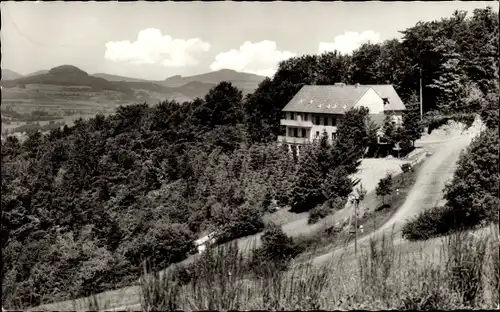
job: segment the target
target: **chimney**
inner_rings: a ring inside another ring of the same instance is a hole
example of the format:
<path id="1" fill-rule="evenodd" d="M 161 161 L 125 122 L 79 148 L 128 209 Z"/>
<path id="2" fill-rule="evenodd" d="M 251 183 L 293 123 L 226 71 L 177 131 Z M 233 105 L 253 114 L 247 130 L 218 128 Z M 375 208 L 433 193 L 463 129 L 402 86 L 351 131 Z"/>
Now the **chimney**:
<path id="1" fill-rule="evenodd" d="M 334 86 L 337 86 L 341 87 L 345 86 L 345 83 L 339 82 L 337 83 L 335 83 Z"/>
<path id="2" fill-rule="evenodd" d="M 356 83 L 355 86 L 357 88 L 361 85 L 358 83 Z"/>

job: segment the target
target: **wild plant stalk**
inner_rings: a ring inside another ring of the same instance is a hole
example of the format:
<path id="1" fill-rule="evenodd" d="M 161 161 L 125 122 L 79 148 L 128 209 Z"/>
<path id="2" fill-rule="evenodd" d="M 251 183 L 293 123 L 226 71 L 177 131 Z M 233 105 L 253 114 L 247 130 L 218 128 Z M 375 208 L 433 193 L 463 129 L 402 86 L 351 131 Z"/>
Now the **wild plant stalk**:
<path id="1" fill-rule="evenodd" d="M 498 308 L 500 305 L 500 240 L 499 229 L 497 224 L 493 224 L 490 229 L 491 237 L 490 243 L 489 254 L 489 259 L 487 267 L 487 280 L 491 295 L 491 305 Z"/>
<path id="2" fill-rule="evenodd" d="M 142 300 L 141 305 L 143 311 L 168 310 L 174 310 L 178 309 L 177 300 L 178 300 L 179 288 L 178 281 L 173 278 L 171 271 L 161 274 L 158 272 L 149 273 L 150 271 L 145 262 L 144 267 L 144 274 L 141 280 Z"/>
<path id="3" fill-rule="evenodd" d="M 389 239 L 385 233 L 383 233 L 380 238 L 370 237 L 368 251 L 364 253 L 358 260 L 360 280 L 361 283 L 360 288 L 363 295 L 376 296 L 385 302 L 389 293 L 388 280 L 396 260 L 396 256 L 392 238 L 394 231 L 394 226 Z M 375 294 L 370 292 L 374 291 L 378 292 Z"/>
<path id="4" fill-rule="evenodd" d="M 463 304 L 470 306 L 474 306 L 482 297 L 484 291 L 482 278 L 488 243 L 488 238 L 483 236 L 478 238 L 468 232 L 461 231 L 448 236 L 444 240 L 444 245 L 446 249 L 447 258 L 445 262 L 446 271 L 448 272 L 448 278 L 449 288 L 457 293 Z"/>
<path id="5" fill-rule="evenodd" d="M 366 248 L 361 248 L 356 261 L 352 250 L 346 250 L 347 254 L 335 255 L 330 262 L 319 266 L 309 263 L 293 266 L 285 272 L 276 269 L 272 263 L 257 264 L 238 250 L 237 245 L 227 245 L 207 250 L 190 268 L 189 279 L 183 282 L 174 272 L 162 275 L 154 274 L 142 281 L 143 295 L 142 311 L 173 309 L 194 310 L 215 309 L 219 310 L 280 309 L 372 309 L 451 309 L 469 307 L 480 307 L 484 304 L 483 295 L 487 286 L 493 294 L 498 288 L 498 252 L 494 252 L 492 244 L 485 244 L 488 240 L 484 237 L 477 239 L 470 235 L 461 233 L 443 239 L 442 251 L 437 259 L 429 256 L 421 243 L 405 243 L 395 247 L 393 238 L 394 228 L 392 233 L 371 238 Z M 488 258 L 491 269 L 484 275 L 483 265 Z M 494 307 L 499 296 L 491 299 L 487 307 Z M 433 246 L 437 240 L 426 242 L 425 247 Z M 492 251 L 490 257 L 486 257 L 486 248 Z M 414 246 L 422 246 L 415 251 Z"/>

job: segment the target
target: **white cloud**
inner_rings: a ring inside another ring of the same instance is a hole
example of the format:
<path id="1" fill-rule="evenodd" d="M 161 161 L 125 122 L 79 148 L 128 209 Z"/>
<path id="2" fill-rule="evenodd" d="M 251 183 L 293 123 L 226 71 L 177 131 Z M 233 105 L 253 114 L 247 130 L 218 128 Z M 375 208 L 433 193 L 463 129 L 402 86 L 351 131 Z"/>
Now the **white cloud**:
<path id="1" fill-rule="evenodd" d="M 319 54 L 336 50 L 343 54 L 348 54 L 352 53 L 355 49 L 359 48 L 363 44 L 368 42 L 375 43 L 380 43 L 380 34 L 370 30 L 361 33 L 355 32 L 346 31 L 344 34 L 336 36 L 332 42 L 319 42 Z"/>
<path id="2" fill-rule="evenodd" d="M 276 71 L 278 63 L 283 60 L 296 56 L 295 53 L 288 51 L 279 51 L 275 42 L 273 41 L 266 40 L 256 43 L 252 43 L 249 41 L 244 42 L 242 46 L 240 46 L 238 50 L 234 49 L 226 52 L 220 53 L 216 56 L 214 62 L 210 65 L 210 69 L 214 71 L 222 69 L 232 69 L 238 71 L 272 77 Z"/>
<path id="3" fill-rule="evenodd" d="M 204 52 L 210 50 L 210 44 L 198 38 L 184 39 L 175 39 L 168 35 L 162 35 L 161 30 L 150 28 L 139 31 L 136 42 L 124 41 L 111 41 L 106 43 L 105 58 L 116 62 L 129 62 L 135 64 L 160 64 L 166 67 L 179 67 L 196 65 L 200 62 L 196 59 Z"/>

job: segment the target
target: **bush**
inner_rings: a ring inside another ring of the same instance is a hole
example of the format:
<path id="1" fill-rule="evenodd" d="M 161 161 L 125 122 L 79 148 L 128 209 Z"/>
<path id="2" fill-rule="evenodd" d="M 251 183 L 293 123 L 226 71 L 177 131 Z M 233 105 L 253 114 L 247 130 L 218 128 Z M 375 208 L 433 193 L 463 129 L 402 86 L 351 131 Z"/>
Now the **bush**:
<path id="1" fill-rule="evenodd" d="M 499 100 L 498 89 L 496 92 L 488 94 L 486 97 L 480 113 L 481 119 L 486 126 L 490 129 L 497 128 L 499 123 Z"/>
<path id="2" fill-rule="evenodd" d="M 337 196 L 327 201 L 323 204 L 317 206 L 310 211 L 308 220 L 308 224 L 313 224 L 324 218 L 333 212 L 343 209 L 347 203 L 347 199 L 342 197 Z"/>
<path id="3" fill-rule="evenodd" d="M 385 177 L 380 179 L 375 191 L 376 191 L 376 195 L 382 198 L 382 204 L 385 205 L 385 196 L 391 194 L 393 185 L 392 175 L 388 172 Z"/>
<path id="4" fill-rule="evenodd" d="M 294 258 L 301 253 L 301 248 L 295 243 L 293 239 L 289 237 L 283 232 L 282 228 L 273 223 L 271 223 L 261 236 L 262 246 L 255 250 L 252 261 L 253 265 L 250 267 L 254 267 L 258 276 L 268 273 L 261 270 L 264 269 L 272 269 L 278 271 L 284 271 L 288 269 L 290 260 Z"/>
<path id="5" fill-rule="evenodd" d="M 344 208 L 347 202 L 347 198 L 340 197 L 336 197 L 328 201 L 329 204 L 333 211 L 338 211 Z"/>
<path id="6" fill-rule="evenodd" d="M 316 206 L 316 207 L 312 209 L 309 213 L 308 224 L 313 224 L 324 218 L 330 214 L 332 210 L 329 204 L 328 203 L 324 203 L 324 204 Z"/>
<path id="7" fill-rule="evenodd" d="M 423 211 L 417 216 L 407 221 L 402 228 L 403 238 L 414 241 L 417 240 L 425 240 L 448 233 L 451 226 L 448 222 L 453 219 L 453 210 L 446 206 L 444 207 L 434 207 Z"/>
<path id="8" fill-rule="evenodd" d="M 498 172 L 498 153 L 499 149 L 498 131 L 486 130 L 479 137 L 475 139 L 463 154 L 459 158 L 453 180 L 445 188 L 446 207 L 436 207 L 423 212 L 415 218 L 407 222 L 403 228 L 403 235 L 410 240 L 426 239 L 452 232 L 477 228 L 498 220 L 500 201 L 498 197 L 498 187 L 500 179 Z"/>
<path id="9" fill-rule="evenodd" d="M 457 114 L 453 116 L 452 115 L 452 120 L 453 120 L 457 122 L 463 123 L 467 128 L 471 127 L 475 120 L 475 114 Z"/>
<path id="10" fill-rule="evenodd" d="M 455 114 L 446 116 L 440 115 L 442 114 L 436 111 L 431 112 L 433 113 L 428 113 L 425 119 L 425 123 L 428 127 L 428 135 L 434 130 L 442 126 L 446 125 L 449 121 L 453 121 L 457 122 L 462 123 L 468 128 L 474 123 L 475 118 L 475 114 Z"/>
<path id="11" fill-rule="evenodd" d="M 224 225 L 222 230 L 217 239 L 217 243 L 221 244 L 242 237 L 254 234 L 259 232 L 263 230 L 265 225 L 264 224 L 261 213 L 250 204 L 249 203 L 245 203 L 233 212 L 228 223 Z"/>
<path id="12" fill-rule="evenodd" d="M 500 176 L 498 171 L 499 161 L 499 147 L 498 130 L 486 130 L 479 135 L 479 137 L 475 138 L 467 149 L 460 157 L 457 163 L 457 167 L 452 180 L 445 188 L 445 197 L 447 204 L 454 210 L 454 216 L 458 222 L 457 226 L 471 228 L 494 220 L 498 220 L 498 210 L 500 205 L 500 201 L 498 197 L 498 189 L 500 181 Z"/>

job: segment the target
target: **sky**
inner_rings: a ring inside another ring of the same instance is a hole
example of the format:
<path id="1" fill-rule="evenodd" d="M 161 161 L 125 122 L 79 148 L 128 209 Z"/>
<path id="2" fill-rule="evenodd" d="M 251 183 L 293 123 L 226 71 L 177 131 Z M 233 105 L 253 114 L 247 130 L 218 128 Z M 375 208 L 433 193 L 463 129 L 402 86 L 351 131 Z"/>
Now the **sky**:
<path id="1" fill-rule="evenodd" d="M 275 72 L 278 62 L 291 57 L 334 50 L 348 54 L 365 42 L 377 42 L 402 37 L 398 32 L 414 25 L 419 21 L 429 21 L 451 16 L 455 10 L 465 10 L 471 13 L 473 9 L 491 6 L 498 11 L 498 2 L 481 1 L 403 2 L 231 2 L 56 2 L 5 2 L 1 3 L 1 66 L 23 75 L 65 64 L 74 65 L 89 73 L 105 73 L 152 80 L 162 80 L 174 75 L 190 76 L 226 68 L 244 72 L 270 76 Z"/>

